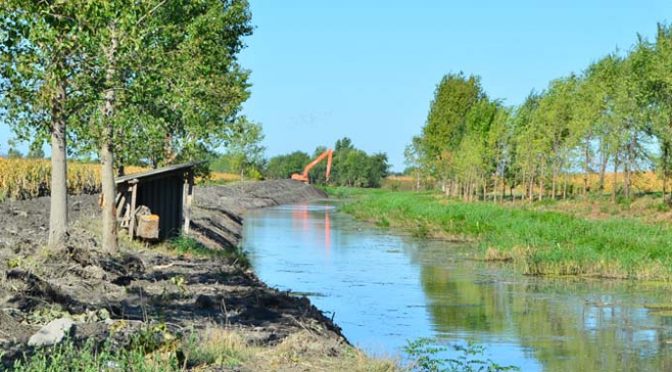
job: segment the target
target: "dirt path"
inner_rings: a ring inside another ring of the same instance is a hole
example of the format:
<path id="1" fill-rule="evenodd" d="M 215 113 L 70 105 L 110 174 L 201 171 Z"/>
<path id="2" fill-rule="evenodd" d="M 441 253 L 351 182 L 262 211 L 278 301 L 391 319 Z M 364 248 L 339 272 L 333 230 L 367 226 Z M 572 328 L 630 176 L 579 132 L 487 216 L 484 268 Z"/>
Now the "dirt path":
<path id="1" fill-rule="evenodd" d="M 46 252 L 42 249 L 47 239 L 49 199 L 45 198 L 0 204 L 0 270 L 5 274 L 0 277 L 0 348 L 4 352 L 3 362 L 8 363 L 20 353 L 30 349 L 26 344 L 30 336 L 51 320 L 63 317 L 72 318 L 76 322 L 69 335 L 75 340 L 94 339 L 116 341 L 122 346 L 132 333 L 144 324 L 162 323 L 172 334 L 183 335 L 188 328 L 197 331 L 214 326 L 236 329 L 257 345 L 272 345 L 299 331 L 308 331 L 326 340 L 347 343 L 339 329 L 305 298 L 299 298 L 268 287 L 250 271 L 235 263 L 235 258 L 203 257 L 192 254 L 177 254 L 160 247 L 150 247 L 122 238 L 122 252 L 118 255 L 107 255 L 100 250 L 97 232 L 99 228 L 96 196 L 79 196 L 70 198 L 71 216 L 77 221 L 73 224 L 65 249 L 57 252 Z M 255 183 L 197 188 L 192 226 L 196 237 L 213 251 L 237 246 L 240 242 L 242 229 L 242 214 L 249 209 L 324 198 L 324 193 L 310 186 L 291 181 L 270 181 Z"/>

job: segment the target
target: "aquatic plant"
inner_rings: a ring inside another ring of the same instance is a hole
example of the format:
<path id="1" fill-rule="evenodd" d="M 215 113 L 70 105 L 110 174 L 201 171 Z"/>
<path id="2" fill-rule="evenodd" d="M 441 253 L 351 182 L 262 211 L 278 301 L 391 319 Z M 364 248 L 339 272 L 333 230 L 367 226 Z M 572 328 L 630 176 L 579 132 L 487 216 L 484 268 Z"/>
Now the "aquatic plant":
<path id="1" fill-rule="evenodd" d="M 464 345 L 457 344 L 447 345 L 435 338 L 421 338 L 407 342 L 404 351 L 411 363 L 410 368 L 411 370 L 431 372 L 445 371 L 452 372 L 479 372 L 483 371 L 494 372 L 517 371 L 520 369 L 515 366 L 504 366 L 499 364 L 484 356 L 485 352 L 485 347 L 474 343 L 468 343 Z M 445 355 L 452 350 L 458 353 L 457 357 L 450 358 Z"/>

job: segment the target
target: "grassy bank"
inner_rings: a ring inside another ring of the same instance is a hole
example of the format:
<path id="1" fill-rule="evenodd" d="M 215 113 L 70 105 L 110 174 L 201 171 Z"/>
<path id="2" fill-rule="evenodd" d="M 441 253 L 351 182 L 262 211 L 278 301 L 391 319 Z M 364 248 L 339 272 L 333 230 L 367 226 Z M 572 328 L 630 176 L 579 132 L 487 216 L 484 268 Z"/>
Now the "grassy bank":
<path id="1" fill-rule="evenodd" d="M 664 223 L 648 223 L 636 218 L 624 218 L 620 217 L 595 219 L 554 211 L 537 210 L 530 208 L 503 206 L 485 202 L 469 203 L 448 199 L 433 193 L 396 192 L 392 191 L 336 188 L 328 190 L 333 196 L 351 198 L 342 207 L 343 211 L 381 226 L 389 226 L 405 229 L 417 236 L 476 240 L 478 249 L 476 256 L 483 259 L 512 261 L 523 273 L 530 274 L 579 275 L 584 276 L 654 280 L 672 280 L 672 227 Z"/>
<path id="2" fill-rule="evenodd" d="M 115 347 L 110 343 L 96 345 L 90 341 L 79 347 L 68 341 L 58 345 L 42 349 L 23 360 L 16 360 L 11 369 L 18 372 L 97 371 L 108 370 L 131 371 L 217 371 L 221 370 L 252 371 L 294 370 L 299 371 L 311 370 L 334 371 L 341 370 L 356 371 L 389 372 L 401 370 L 396 361 L 392 360 L 370 358 L 355 348 L 333 340 L 325 340 L 306 331 L 299 332 L 288 337 L 275 346 L 261 346 L 247 341 L 245 335 L 234 329 L 211 327 L 181 338 L 175 338 L 168 342 L 157 344 L 150 341 L 156 339 L 158 333 L 166 339 L 166 330 L 157 326 L 143 330 L 130 345 L 123 348 Z"/>

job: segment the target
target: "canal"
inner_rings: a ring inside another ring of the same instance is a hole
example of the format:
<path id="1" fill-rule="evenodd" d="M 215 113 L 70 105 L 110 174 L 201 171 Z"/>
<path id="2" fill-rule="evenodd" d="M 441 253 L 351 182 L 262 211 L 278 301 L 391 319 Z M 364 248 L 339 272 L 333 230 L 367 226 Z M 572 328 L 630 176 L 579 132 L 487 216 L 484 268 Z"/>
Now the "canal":
<path id="1" fill-rule="evenodd" d="M 409 340 L 432 337 L 447 345 L 474 343 L 485 347 L 484 357 L 500 364 L 519 366 L 523 371 L 672 370 L 672 292 L 669 284 L 568 278 L 541 278 L 524 276 L 513 271 L 510 265 L 479 262 L 468 259 L 469 246 L 442 241 L 423 240 L 401 235 L 353 220 L 350 216 L 338 212 L 332 203 L 324 202 L 254 210 L 245 216 L 243 247 L 250 253 L 253 268 L 263 281 L 272 286 L 306 296 L 340 326 L 350 341 L 370 354 L 382 356 L 400 356 Z"/>

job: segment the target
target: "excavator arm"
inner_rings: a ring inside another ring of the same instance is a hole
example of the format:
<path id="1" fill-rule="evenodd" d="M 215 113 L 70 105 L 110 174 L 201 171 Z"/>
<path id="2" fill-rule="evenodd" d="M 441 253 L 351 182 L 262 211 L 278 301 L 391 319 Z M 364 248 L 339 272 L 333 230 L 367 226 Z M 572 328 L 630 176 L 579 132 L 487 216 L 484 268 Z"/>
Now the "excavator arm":
<path id="1" fill-rule="evenodd" d="M 292 174 L 291 179 L 299 181 L 306 183 L 309 183 L 309 179 L 308 175 L 311 169 L 313 168 L 323 160 L 327 158 L 326 180 L 328 181 L 330 177 L 331 170 L 333 157 L 333 149 L 328 149 L 325 151 L 307 165 L 306 166 L 301 174 L 296 173 Z"/>

